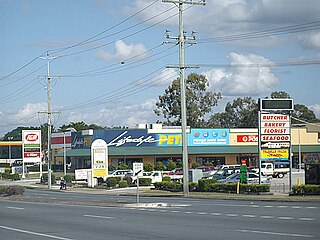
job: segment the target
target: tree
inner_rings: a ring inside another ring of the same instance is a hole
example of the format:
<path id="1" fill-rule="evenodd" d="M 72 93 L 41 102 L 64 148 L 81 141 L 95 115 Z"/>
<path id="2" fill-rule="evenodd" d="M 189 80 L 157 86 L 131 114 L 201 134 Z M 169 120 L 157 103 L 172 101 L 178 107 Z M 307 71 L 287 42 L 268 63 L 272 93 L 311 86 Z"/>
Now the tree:
<path id="1" fill-rule="evenodd" d="M 164 166 L 163 162 L 158 161 L 157 163 L 156 161 L 155 170 L 160 171 L 164 171 L 165 170 L 165 166 Z"/>
<path id="2" fill-rule="evenodd" d="M 308 122 L 319 122 L 320 120 L 316 118 L 316 117 L 315 113 L 306 106 L 302 104 L 294 104 L 294 110 L 292 113 L 292 118 L 293 116 L 292 122 L 293 124 L 297 123 L 301 123 L 302 122 L 295 119 L 299 119 Z M 291 98 L 289 94 L 285 92 L 281 91 L 279 92 L 274 92 L 271 94 L 271 98 L 276 99 Z"/>
<path id="3" fill-rule="evenodd" d="M 218 100 L 222 98 L 220 93 L 207 92 L 207 89 L 209 85 L 208 81 L 205 76 L 193 73 L 187 77 L 186 82 L 186 98 L 187 120 L 187 125 L 194 127 L 205 127 L 205 117 L 212 109 L 217 104 Z M 159 96 L 159 100 L 156 104 L 156 108 L 154 111 L 157 116 L 163 116 L 165 120 L 164 124 L 172 126 L 181 126 L 181 100 L 180 81 L 179 77 L 173 81 L 171 85 L 167 88 L 162 96 Z"/>
<path id="4" fill-rule="evenodd" d="M 154 168 L 152 164 L 149 163 L 145 163 L 143 169 L 144 167 L 144 171 L 149 172 L 153 171 Z"/>
<path id="5" fill-rule="evenodd" d="M 170 171 L 176 168 L 176 163 L 175 163 L 171 160 L 170 160 L 167 166 L 167 170 Z"/>
<path id="6" fill-rule="evenodd" d="M 221 113 L 217 113 L 211 116 L 208 121 L 208 127 L 231 128 L 249 128 L 258 127 L 258 106 L 257 101 L 249 97 L 244 97 L 233 100 L 233 103 L 228 102 L 225 108 L 225 112 Z"/>
<path id="7" fill-rule="evenodd" d="M 69 128 L 73 128 L 78 131 L 90 129 L 104 129 L 104 127 L 94 124 L 87 125 L 89 124 L 87 124 L 82 121 L 80 122 L 71 122 L 67 125 L 62 125 L 59 129 L 59 131 L 64 131 Z"/>

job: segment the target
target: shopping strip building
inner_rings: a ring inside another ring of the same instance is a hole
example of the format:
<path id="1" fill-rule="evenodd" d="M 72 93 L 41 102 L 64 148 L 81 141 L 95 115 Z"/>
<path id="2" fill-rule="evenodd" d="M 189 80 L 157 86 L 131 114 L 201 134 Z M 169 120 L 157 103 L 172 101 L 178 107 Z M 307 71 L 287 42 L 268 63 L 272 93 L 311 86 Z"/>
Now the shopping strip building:
<path id="1" fill-rule="evenodd" d="M 62 165 L 65 157 L 68 164 L 71 164 L 71 170 L 91 167 L 91 153 L 90 148 L 93 141 L 97 139 L 104 139 L 108 145 L 109 159 L 109 163 L 116 167 L 123 163 L 131 167 L 133 162 L 137 162 L 150 163 L 154 166 L 159 160 L 166 165 L 169 161 L 178 162 L 182 160 L 181 128 L 164 127 L 160 124 L 143 125 L 135 129 L 125 129 L 87 130 L 75 132 L 55 133 L 52 134 L 52 155 L 53 164 Z M 248 166 L 258 166 L 258 129 L 250 128 L 242 129 L 199 129 L 193 128 L 187 130 L 189 167 L 195 162 L 204 165 L 209 163 L 214 165 L 227 164 L 234 164 L 241 163 L 242 160 L 246 160 Z M 293 167 L 297 166 L 300 152 L 302 162 L 311 158 L 320 162 L 320 134 L 319 128 L 312 125 L 298 125 L 300 126 L 291 128 L 291 139 Z"/>

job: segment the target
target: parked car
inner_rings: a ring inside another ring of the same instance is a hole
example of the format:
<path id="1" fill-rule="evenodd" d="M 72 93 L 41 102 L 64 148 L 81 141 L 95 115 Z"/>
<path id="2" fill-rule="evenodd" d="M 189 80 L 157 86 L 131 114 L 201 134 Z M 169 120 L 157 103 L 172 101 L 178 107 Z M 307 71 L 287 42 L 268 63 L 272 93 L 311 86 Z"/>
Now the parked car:
<path id="1" fill-rule="evenodd" d="M 122 178 L 126 176 L 127 174 L 132 173 L 133 173 L 133 171 L 129 169 L 125 170 L 118 170 L 111 172 L 113 173 L 108 174 L 107 178 L 112 177 L 120 177 Z"/>
<path id="2" fill-rule="evenodd" d="M 235 173 L 225 178 L 227 179 L 222 179 L 218 180 L 218 183 L 235 183 L 240 182 L 240 173 Z M 251 172 L 247 172 L 247 183 L 256 184 L 260 183 L 259 182 L 259 174 L 258 174 Z M 272 178 L 270 177 L 265 176 L 261 176 L 261 183 L 268 184 L 270 184 Z"/>

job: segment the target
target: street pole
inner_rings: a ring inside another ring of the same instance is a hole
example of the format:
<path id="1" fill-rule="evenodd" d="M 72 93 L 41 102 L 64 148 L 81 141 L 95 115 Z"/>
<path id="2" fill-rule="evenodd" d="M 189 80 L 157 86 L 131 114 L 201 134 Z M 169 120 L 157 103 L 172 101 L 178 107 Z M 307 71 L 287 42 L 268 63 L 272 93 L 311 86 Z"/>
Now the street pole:
<path id="1" fill-rule="evenodd" d="M 301 126 L 299 126 L 298 131 L 298 142 L 299 140 L 298 147 L 298 153 L 299 151 L 298 155 L 299 153 L 298 159 L 299 157 L 299 167 L 298 171 L 301 172 L 301 147 L 300 132 Z"/>
<path id="2" fill-rule="evenodd" d="M 63 143 L 64 149 L 64 175 L 65 177 L 67 173 L 66 168 L 66 148 L 65 144 L 66 146 L 65 132 L 63 132 L 64 138 L 64 145 Z"/>
<path id="3" fill-rule="evenodd" d="M 49 57 L 48 51 L 46 57 L 39 57 L 42 59 L 46 59 L 47 61 L 47 118 L 47 123 L 48 127 L 47 134 L 47 154 L 48 174 L 48 189 L 51 189 L 51 144 L 51 113 L 52 115 L 51 108 L 51 86 L 50 67 L 50 60 L 55 59 L 55 57 Z"/>
<path id="4" fill-rule="evenodd" d="M 186 100 L 186 89 L 185 70 L 186 66 L 185 65 L 185 55 L 184 50 L 186 37 L 184 36 L 183 25 L 183 4 L 201 5 L 205 5 L 205 1 L 201 1 L 197 2 L 182 0 L 163 0 L 163 2 L 170 2 L 178 5 L 179 9 L 179 36 L 178 40 L 179 44 L 179 60 L 180 80 L 181 104 L 181 117 L 182 139 L 182 145 L 183 179 L 183 187 L 184 197 L 189 197 L 188 170 L 188 157 L 187 140 L 186 127 L 187 129 Z M 195 37 L 193 35 L 192 40 L 195 40 Z M 171 38 L 168 36 L 167 34 L 167 38 Z"/>
<path id="5" fill-rule="evenodd" d="M 9 151 L 8 156 L 9 154 L 9 159 L 10 161 L 12 157 L 11 154 L 12 156 L 11 151 L 11 145 L 10 141 L 14 138 L 12 137 L 8 137 L 9 143 L 9 149 L 8 149 Z"/>

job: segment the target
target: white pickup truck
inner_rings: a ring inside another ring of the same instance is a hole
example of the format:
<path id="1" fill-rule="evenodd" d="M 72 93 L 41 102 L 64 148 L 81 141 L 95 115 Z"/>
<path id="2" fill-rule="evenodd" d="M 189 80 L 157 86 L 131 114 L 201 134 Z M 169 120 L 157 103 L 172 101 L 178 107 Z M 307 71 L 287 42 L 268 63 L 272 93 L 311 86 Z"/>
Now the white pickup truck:
<path id="1" fill-rule="evenodd" d="M 275 178 L 283 178 L 286 174 L 290 172 L 290 169 L 289 162 L 278 162 L 276 161 L 272 163 L 262 163 L 261 166 L 261 171 L 263 175 L 267 176 L 271 176 Z M 259 169 L 255 169 L 257 173 L 259 173 Z"/>
<path id="2" fill-rule="evenodd" d="M 139 178 L 150 178 L 152 179 L 152 183 L 158 182 L 162 182 L 162 172 L 160 171 L 154 171 L 150 172 L 143 172 L 141 177 L 140 175 Z M 133 184 L 134 182 L 135 184 L 137 180 L 137 176 L 131 176 Z"/>

